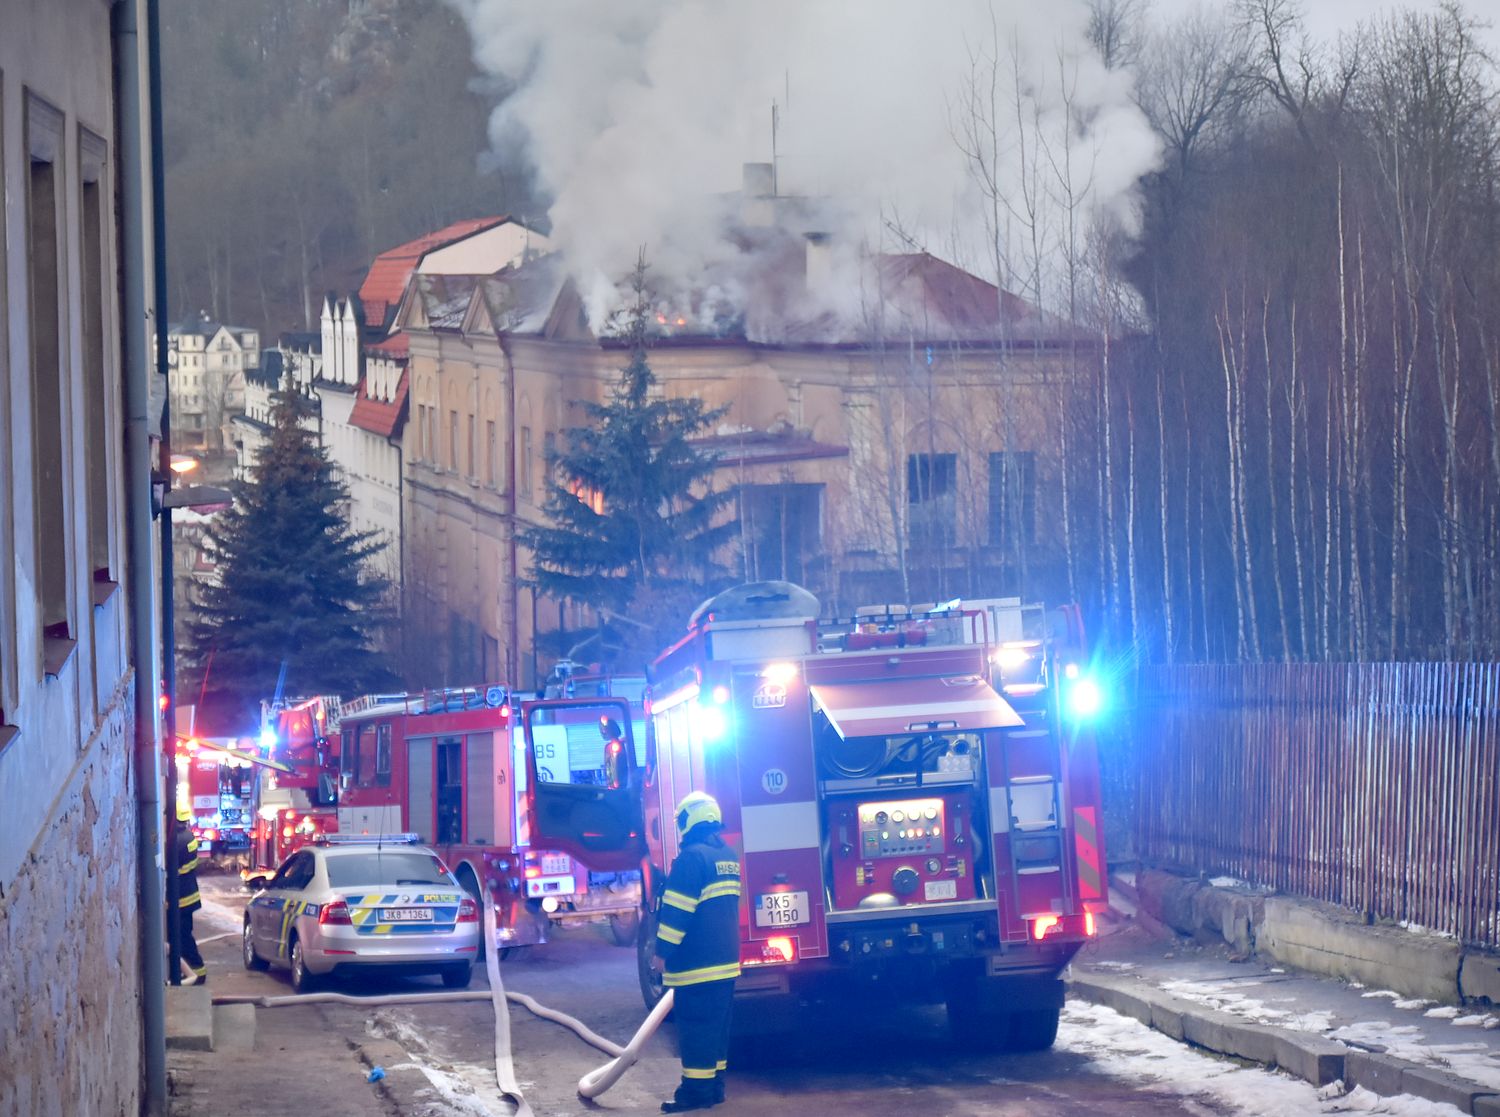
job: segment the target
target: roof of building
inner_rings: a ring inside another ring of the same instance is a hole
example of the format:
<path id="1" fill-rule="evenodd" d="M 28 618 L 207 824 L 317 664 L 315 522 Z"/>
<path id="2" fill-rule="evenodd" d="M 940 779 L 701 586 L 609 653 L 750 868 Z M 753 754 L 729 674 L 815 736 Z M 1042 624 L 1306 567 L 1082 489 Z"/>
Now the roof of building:
<path id="1" fill-rule="evenodd" d="M 245 368 L 244 373 L 246 380 L 274 388 L 278 386 L 284 374 L 284 357 L 279 349 L 270 349 L 262 352 L 259 366 L 254 368 Z"/>
<path id="2" fill-rule="evenodd" d="M 694 447 L 714 458 L 718 467 L 777 463 L 848 456 L 848 447 L 818 442 L 805 432 L 789 429 L 782 431 L 766 431 L 754 430 L 717 434 L 693 440 Z"/>
<path id="3" fill-rule="evenodd" d="M 385 251 L 376 256 L 358 292 L 364 310 L 367 327 L 382 333 L 388 328 L 402 297 L 412 272 L 425 254 L 511 220 L 509 215 L 461 220 Z"/>
<path id="4" fill-rule="evenodd" d="M 352 425 L 386 438 L 392 437 L 400 428 L 405 415 L 409 386 L 409 371 L 404 369 L 398 382 L 395 401 L 388 403 L 370 398 L 368 394 L 368 379 L 361 378 L 350 418 Z"/>
<path id="5" fill-rule="evenodd" d="M 364 345 L 366 352 L 377 353 L 389 358 L 403 359 L 409 356 L 409 340 L 405 332 L 399 332 L 374 343 Z"/>
<path id="6" fill-rule="evenodd" d="M 311 352 L 320 352 L 322 340 L 321 333 L 316 331 L 291 331 L 280 334 L 278 338 L 278 346 L 283 349 L 296 350 Z"/>

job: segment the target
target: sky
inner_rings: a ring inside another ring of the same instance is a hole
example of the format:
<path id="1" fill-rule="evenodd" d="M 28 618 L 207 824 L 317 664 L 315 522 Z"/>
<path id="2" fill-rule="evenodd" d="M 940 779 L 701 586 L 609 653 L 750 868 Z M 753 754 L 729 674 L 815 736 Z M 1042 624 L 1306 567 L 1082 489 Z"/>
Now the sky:
<path id="1" fill-rule="evenodd" d="M 1399 5 L 1368 0 L 1304 0 L 1303 4 L 1308 30 L 1314 37 L 1332 42 L 1340 32 L 1352 30 L 1357 24 L 1397 9 L 1436 10 L 1439 6 L 1438 0 L 1410 0 Z M 1464 9 L 1492 25 L 1485 36 L 1490 50 L 1500 59 L 1500 0 L 1464 0 Z M 1204 0 L 1152 0 L 1151 6 L 1156 13 L 1167 17 L 1196 8 Z M 1208 0 L 1210 6 L 1215 6 L 1219 0 Z"/>

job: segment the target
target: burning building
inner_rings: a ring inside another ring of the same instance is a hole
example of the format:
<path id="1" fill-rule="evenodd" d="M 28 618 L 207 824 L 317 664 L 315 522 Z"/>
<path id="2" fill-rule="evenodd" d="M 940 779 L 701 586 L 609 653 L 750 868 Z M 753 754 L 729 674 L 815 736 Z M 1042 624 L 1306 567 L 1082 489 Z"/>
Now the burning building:
<path id="1" fill-rule="evenodd" d="M 1059 422 L 1068 391 L 1094 367 L 1094 345 L 1071 325 L 927 252 L 872 253 L 823 233 L 825 213 L 809 200 L 775 196 L 766 165 L 751 164 L 741 193 L 725 201 L 718 255 L 692 276 L 667 273 L 653 289 L 657 335 L 649 360 L 663 392 L 726 408 L 719 427 L 702 445 L 717 458 L 716 485 L 736 491 L 740 531 L 727 564 L 750 578 L 792 578 L 831 602 L 932 599 L 1026 588 L 1040 594 L 1056 587 L 1061 535 L 1047 509 L 1057 505 Z M 543 517 L 547 453 L 567 429 L 586 424 L 585 403 L 605 400 L 626 360 L 617 325 L 555 256 L 440 272 L 417 265 L 393 325 L 408 341 L 411 412 L 403 443 L 406 615 L 427 620 L 431 662 L 450 678 L 534 681 L 546 672 L 534 653 L 537 632 L 578 626 L 566 603 L 538 597 L 523 583 L 530 563 L 518 535 Z"/>

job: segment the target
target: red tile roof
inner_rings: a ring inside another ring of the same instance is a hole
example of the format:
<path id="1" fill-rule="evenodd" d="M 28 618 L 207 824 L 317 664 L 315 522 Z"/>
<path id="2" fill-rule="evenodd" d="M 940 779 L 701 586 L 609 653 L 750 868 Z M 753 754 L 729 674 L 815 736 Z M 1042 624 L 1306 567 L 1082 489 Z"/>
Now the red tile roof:
<path id="1" fill-rule="evenodd" d="M 462 220 L 381 253 L 374 260 L 358 292 L 367 325 L 385 332 L 403 294 L 412 271 L 425 254 L 511 220 L 508 216 Z"/>
<path id="2" fill-rule="evenodd" d="M 409 340 L 405 332 L 399 332 L 383 339 L 377 343 L 368 344 L 364 347 L 367 351 L 379 353 L 387 357 L 400 359 L 408 357 L 409 351 Z"/>
<path id="3" fill-rule="evenodd" d="M 400 425 L 405 410 L 409 386 L 409 371 L 403 370 L 397 388 L 395 401 L 390 403 L 371 399 L 368 395 L 368 381 L 362 378 L 357 390 L 355 402 L 350 419 L 351 424 L 383 437 L 391 437 Z"/>

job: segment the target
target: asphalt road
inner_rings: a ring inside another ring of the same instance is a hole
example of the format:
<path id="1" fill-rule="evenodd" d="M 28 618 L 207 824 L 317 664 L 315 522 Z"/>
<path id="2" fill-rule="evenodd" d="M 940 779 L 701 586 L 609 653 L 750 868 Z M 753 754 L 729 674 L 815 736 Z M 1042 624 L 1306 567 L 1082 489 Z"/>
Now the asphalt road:
<path id="1" fill-rule="evenodd" d="M 1189 1058 L 1210 1066 L 1217 1061 L 1174 1051 L 1171 1042 L 1110 1013 L 1105 1037 L 1098 1008 L 1069 1005 L 1056 1049 L 1034 1055 L 976 1055 L 953 1047 L 941 1007 L 913 1005 L 876 1018 L 847 1013 L 820 1019 L 815 1027 L 738 1042 L 732 1054 L 728 1101 L 716 1114 L 852 1114 L 911 1117 L 913 1113 L 982 1117 L 1089 1113 L 1198 1115 L 1286 1111 L 1285 1102 L 1242 1105 L 1232 1092 L 1203 1085 Z M 216 1052 L 174 1059 L 188 1074 L 174 1112 L 185 1115 L 218 1112 L 273 1112 L 287 1097 L 324 1112 L 509 1114 L 494 1082 L 493 1013 L 486 1001 L 411 1006 L 303 1006 L 256 1009 L 253 1040 L 221 1037 Z M 561 930 L 545 945 L 516 951 L 501 964 L 504 983 L 624 1044 L 644 1017 L 631 950 L 613 946 L 606 924 Z M 521 1085 L 536 1114 L 653 1114 L 678 1081 L 675 1038 L 670 1023 L 652 1040 L 640 1062 L 596 1104 L 577 1097 L 576 1080 L 608 1059 L 571 1033 L 512 1005 L 513 1053 Z M 245 898 L 227 878 L 204 878 L 207 907 L 198 920 L 200 942 L 222 934 L 204 945 L 213 995 L 285 996 L 292 993 L 285 971 L 245 972 L 234 928 Z M 373 1097 L 355 1052 L 373 1040 L 394 1040 L 407 1056 L 389 1067 L 384 1100 Z M 437 978 L 393 978 L 334 988 L 357 994 L 442 992 Z M 487 988 L 482 970 L 476 969 L 473 989 Z M 1229 1067 L 1234 1075 L 1276 1076 Z"/>

